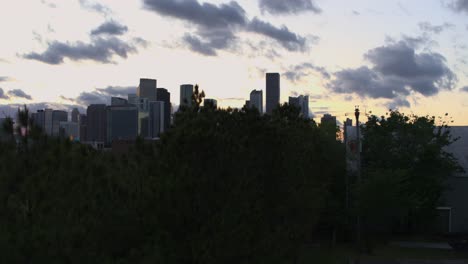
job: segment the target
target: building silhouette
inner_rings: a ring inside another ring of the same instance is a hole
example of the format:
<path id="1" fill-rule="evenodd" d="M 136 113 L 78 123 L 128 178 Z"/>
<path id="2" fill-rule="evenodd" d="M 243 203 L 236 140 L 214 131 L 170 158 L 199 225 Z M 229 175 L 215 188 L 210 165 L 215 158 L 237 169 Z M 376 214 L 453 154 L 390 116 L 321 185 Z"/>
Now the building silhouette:
<path id="1" fill-rule="evenodd" d="M 60 136 L 60 123 L 63 122 L 67 122 L 68 120 L 68 113 L 65 111 L 58 110 L 54 110 L 52 113 L 52 136 Z"/>
<path id="2" fill-rule="evenodd" d="M 71 113 L 71 122 L 73 122 L 78 123 L 79 121 L 80 113 L 78 109 L 76 108 L 74 108 Z"/>
<path id="3" fill-rule="evenodd" d="M 126 105 L 128 104 L 128 100 L 124 99 L 125 98 L 115 97 L 111 97 L 111 106 L 119 106 Z"/>
<path id="4" fill-rule="evenodd" d="M 278 107 L 280 103 L 280 77 L 279 73 L 267 73 L 266 76 L 266 113 L 271 114 L 272 114 L 274 109 Z"/>
<path id="5" fill-rule="evenodd" d="M 138 98 L 136 94 L 128 94 L 127 100 L 129 105 L 130 104 L 137 105 Z"/>
<path id="6" fill-rule="evenodd" d="M 298 107 L 301 111 L 301 116 L 304 118 L 309 119 L 309 96 L 305 96 L 301 95 L 297 97 L 289 97 L 289 104 Z"/>
<path id="7" fill-rule="evenodd" d="M 87 107 L 87 142 L 100 142 L 104 143 L 107 142 L 107 112 L 106 105 L 102 104 L 93 104 Z"/>
<path id="8" fill-rule="evenodd" d="M 135 140 L 138 135 L 138 108 L 134 105 L 124 104 L 126 105 L 113 105 L 107 107 L 107 143 L 109 144 L 116 140 Z"/>
<path id="9" fill-rule="evenodd" d="M 79 133 L 80 137 L 80 141 L 82 142 L 86 142 L 87 140 L 87 116 L 85 114 L 81 114 L 79 119 L 80 131 Z"/>
<path id="10" fill-rule="evenodd" d="M 44 112 L 44 131 L 47 135 L 51 136 L 52 135 L 53 119 L 53 110 L 51 109 L 45 109 Z"/>
<path id="11" fill-rule="evenodd" d="M 208 99 L 204 99 L 204 107 L 210 107 L 217 108 L 217 100 L 213 99 L 212 99 L 206 98 Z"/>
<path id="12" fill-rule="evenodd" d="M 248 107 L 252 107 L 251 108 L 255 107 L 259 112 L 261 115 L 263 112 L 263 91 L 259 90 L 260 91 L 254 90 L 250 93 L 250 98 Z"/>
<path id="13" fill-rule="evenodd" d="M 80 127 L 79 123 L 75 122 L 60 122 L 60 131 L 59 133 L 60 137 L 67 138 L 73 141 L 79 141 L 80 139 Z"/>
<path id="14" fill-rule="evenodd" d="M 171 116 L 172 108 L 170 98 L 170 94 L 167 89 L 163 88 L 157 88 L 157 101 L 160 101 L 164 102 L 164 126 L 165 130 L 168 130 L 170 128 L 171 122 Z"/>
<path id="15" fill-rule="evenodd" d="M 191 106 L 192 104 L 192 94 L 193 96 L 194 85 L 190 84 L 185 84 L 180 86 L 180 106 Z"/>
<path id="16" fill-rule="evenodd" d="M 142 78 L 141 80 L 140 78 L 140 83 L 137 89 L 137 96 L 140 98 L 146 98 L 150 101 L 156 101 L 157 99 L 157 81 L 154 79 L 148 79 Z"/>
<path id="17" fill-rule="evenodd" d="M 148 137 L 152 138 L 156 138 L 160 136 L 160 134 L 164 132 L 165 130 L 165 102 L 160 101 L 156 101 L 154 102 L 150 102 L 149 105 L 148 131 Z"/>
<path id="18" fill-rule="evenodd" d="M 321 123 L 324 124 L 330 124 L 336 126 L 336 122 L 337 122 L 336 116 L 332 116 L 331 114 L 325 114 L 321 119 Z"/>
<path id="19" fill-rule="evenodd" d="M 36 126 L 40 128 L 45 132 L 45 114 L 44 110 L 37 110 L 37 112 L 32 115 L 33 121 L 33 122 Z"/>

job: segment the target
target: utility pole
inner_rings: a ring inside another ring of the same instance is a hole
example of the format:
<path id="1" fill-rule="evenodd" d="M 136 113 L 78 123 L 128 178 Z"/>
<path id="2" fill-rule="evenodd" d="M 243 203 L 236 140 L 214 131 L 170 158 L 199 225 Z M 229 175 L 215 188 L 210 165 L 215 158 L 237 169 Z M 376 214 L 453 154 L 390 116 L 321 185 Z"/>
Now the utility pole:
<path id="1" fill-rule="evenodd" d="M 355 109 L 356 124 L 357 146 L 357 184 L 360 185 L 361 181 L 361 147 L 360 132 L 360 128 L 359 119 L 360 113 L 359 106 L 356 106 Z M 358 210 L 356 222 L 356 241 L 359 248 L 360 248 L 361 244 L 362 235 L 361 232 L 361 218 L 358 206 L 358 204 L 356 201 L 357 208 Z"/>

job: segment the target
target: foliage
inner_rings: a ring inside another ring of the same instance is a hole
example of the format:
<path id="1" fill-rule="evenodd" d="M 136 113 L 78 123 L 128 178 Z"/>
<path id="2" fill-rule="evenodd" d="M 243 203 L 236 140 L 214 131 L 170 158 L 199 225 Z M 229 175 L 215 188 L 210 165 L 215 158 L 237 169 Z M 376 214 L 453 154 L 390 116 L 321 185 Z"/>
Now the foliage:
<path id="1" fill-rule="evenodd" d="M 444 122 L 436 125 L 436 118 L 425 116 L 421 117 L 413 115 L 408 116 L 396 111 L 390 111 L 386 116 L 378 117 L 373 115 L 368 117 L 366 124 L 362 126 L 363 136 L 362 169 L 363 177 L 363 183 L 360 187 L 361 193 L 360 202 L 364 216 L 367 216 L 368 224 L 381 228 L 384 226 L 398 223 L 403 224 L 407 231 L 413 229 L 412 224 L 416 223 L 420 228 L 430 223 L 436 206 L 445 190 L 445 178 L 458 169 L 457 162 L 452 155 L 443 150 L 456 139 L 451 137 L 449 125 Z"/>
<path id="2" fill-rule="evenodd" d="M 258 111 L 218 110 L 211 108 L 201 108 L 197 111 L 183 111 L 177 114 L 175 126 L 156 144 L 139 141 L 128 154 L 118 156 L 108 152 L 98 152 L 87 146 L 45 136 L 34 126 L 24 110 L 19 111 L 19 125 L 28 133 L 20 133 L 18 143 L 12 140 L 0 143 L 0 252 L 5 263 L 267 263 L 284 263 L 296 259 L 298 246 L 309 240 L 327 199 L 330 182 L 342 172 L 334 164 L 340 163 L 339 148 L 312 122 L 298 117 L 294 109 L 284 105 L 272 116 L 261 116 Z"/>

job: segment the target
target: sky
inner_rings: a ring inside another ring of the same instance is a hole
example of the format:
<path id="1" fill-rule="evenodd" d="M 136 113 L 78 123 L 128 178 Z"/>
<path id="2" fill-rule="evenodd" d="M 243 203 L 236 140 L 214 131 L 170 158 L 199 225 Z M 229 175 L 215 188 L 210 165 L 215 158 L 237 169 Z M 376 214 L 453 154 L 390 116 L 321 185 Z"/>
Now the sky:
<path id="1" fill-rule="evenodd" d="M 454 125 L 468 125 L 468 0 L 256 0 L 126 0 L 3 0 L 0 7 L 0 115 L 12 114 L 20 104 L 28 104 L 33 110 L 40 108 L 70 109 L 77 106 L 82 112 L 90 103 L 109 103 L 111 95 L 124 97 L 129 93 L 134 93 L 140 78 L 157 78 L 158 86 L 169 90 L 174 105 L 179 105 L 179 85 L 188 83 L 198 84 L 208 97 L 217 99 L 220 107 L 242 107 L 253 89 L 265 90 L 265 72 L 277 72 L 281 73 L 281 102 L 287 102 L 289 96 L 309 95 L 309 107 L 316 120 L 326 113 L 336 115 L 340 121 L 351 116 L 357 104 L 365 114 L 383 115 L 391 108 L 408 114 L 442 116 L 448 113 Z"/>

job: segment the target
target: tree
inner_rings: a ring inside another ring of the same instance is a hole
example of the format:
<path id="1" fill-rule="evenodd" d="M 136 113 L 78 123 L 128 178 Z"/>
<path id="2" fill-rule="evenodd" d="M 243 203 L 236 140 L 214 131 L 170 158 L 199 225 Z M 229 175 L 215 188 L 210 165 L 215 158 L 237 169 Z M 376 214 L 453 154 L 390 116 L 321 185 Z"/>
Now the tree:
<path id="1" fill-rule="evenodd" d="M 416 227 L 421 228 L 428 227 L 434 215 L 435 209 L 445 189 L 445 178 L 459 168 L 456 159 L 443 149 L 457 139 L 452 138 L 448 124 L 442 121 L 437 125 L 435 117 L 408 115 L 392 110 L 386 116 L 378 117 L 374 115 L 369 116 L 366 124 L 362 126 L 363 138 L 362 165 L 363 183 L 360 187 L 361 212 L 369 222 L 367 226 L 383 228 L 383 226 L 404 227 L 408 231 Z M 377 217 L 384 221 L 371 221 Z"/>

